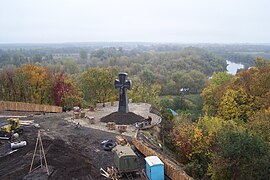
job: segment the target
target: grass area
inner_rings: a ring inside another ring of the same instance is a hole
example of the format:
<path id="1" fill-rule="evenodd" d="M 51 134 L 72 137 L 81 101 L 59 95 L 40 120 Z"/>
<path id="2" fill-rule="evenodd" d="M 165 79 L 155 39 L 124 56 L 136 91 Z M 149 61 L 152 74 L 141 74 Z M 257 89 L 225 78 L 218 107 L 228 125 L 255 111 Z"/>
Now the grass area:
<path id="1" fill-rule="evenodd" d="M 201 98 L 200 94 L 186 94 L 182 95 L 172 95 L 160 96 L 160 101 L 161 99 L 165 99 L 167 98 L 171 100 L 172 100 L 176 97 L 183 96 L 184 100 L 185 100 L 189 101 L 195 105 L 201 102 L 202 100 L 202 96 Z"/>
<path id="2" fill-rule="evenodd" d="M 177 112 L 180 116 L 180 114 L 184 114 L 191 118 L 195 122 L 202 113 L 203 101 L 201 96 L 199 95 L 201 94 L 183 94 L 185 95 L 175 96 L 161 96 L 160 99 L 160 106 L 164 108 L 170 108 Z"/>
<path id="3" fill-rule="evenodd" d="M 184 95 L 184 98 L 190 101 L 195 104 L 197 104 L 197 102 L 201 101 L 201 97 L 200 94 L 186 94 L 188 95 Z"/>

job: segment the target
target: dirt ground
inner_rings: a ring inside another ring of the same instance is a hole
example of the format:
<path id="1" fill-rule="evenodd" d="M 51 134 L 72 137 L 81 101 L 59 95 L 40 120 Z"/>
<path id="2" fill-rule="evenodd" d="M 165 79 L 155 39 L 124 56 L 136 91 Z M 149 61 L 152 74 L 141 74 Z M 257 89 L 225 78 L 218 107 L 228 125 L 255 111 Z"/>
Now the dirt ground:
<path id="1" fill-rule="evenodd" d="M 106 169 L 106 167 L 115 165 L 113 164 L 113 152 L 104 151 L 101 144 L 102 141 L 110 139 L 115 139 L 115 133 L 108 132 L 82 126 L 77 128 L 75 123 L 65 120 L 70 117 L 70 113 L 58 113 L 34 115 L 30 113 L 8 112 L 0 112 L 0 119 L 0 124 L 4 122 L 5 118 L 1 116 L 12 115 L 24 115 L 28 116 L 20 119 L 25 120 L 32 120 L 40 125 L 41 134 L 48 164 L 50 173 L 49 178 L 46 174 L 45 169 L 35 171 L 29 175 L 28 174 L 31 162 L 36 141 L 38 128 L 31 126 L 24 126 L 24 134 L 18 138 L 27 142 L 28 145 L 9 155 L 6 155 L 10 150 L 9 142 L 1 141 L 0 150 L 0 179 L 104 179 L 100 174 L 99 169 L 101 168 Z M 145 164 L 142 155 L 139 155 L 140 168 L 144 168 Z M 34 167 L 40 165 L 39 156 L 36 156 L 34 163 Z"/>

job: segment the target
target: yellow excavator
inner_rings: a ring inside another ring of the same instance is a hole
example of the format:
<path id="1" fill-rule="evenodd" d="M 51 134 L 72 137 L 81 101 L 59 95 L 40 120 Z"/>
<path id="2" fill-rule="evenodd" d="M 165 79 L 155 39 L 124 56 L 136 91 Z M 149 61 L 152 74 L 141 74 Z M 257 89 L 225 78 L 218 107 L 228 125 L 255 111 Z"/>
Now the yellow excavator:
<path id="1" fill-rule="evenodd" d="M 6 120 L 8 121 L 8 124 L 3 126 L 2 125 L 0 132 L 0 136 L 4 137 L 8 137 L 11 138 L 14 133 L 18 133 L 20 136 L 23 132 L 23 128 L 22 130 L 21 125 L 19 122 L 19 118 L 10 118 Z"/>

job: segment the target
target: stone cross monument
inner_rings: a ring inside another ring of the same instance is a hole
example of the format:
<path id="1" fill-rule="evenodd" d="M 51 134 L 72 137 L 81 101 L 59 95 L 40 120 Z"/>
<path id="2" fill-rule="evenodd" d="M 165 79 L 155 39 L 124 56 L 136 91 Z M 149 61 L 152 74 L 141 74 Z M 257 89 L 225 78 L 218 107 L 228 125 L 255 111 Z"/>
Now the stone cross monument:
<path id="1" fill-rule="evenodd" d="M 119 76 L 119 81 L 117 78 L 115 81 L 115 88 L 119 88 L 119 103 L 118 112 L 123 112 L 128 113 L 129 111 L 128 104 L 127 89 L 131 89 L 132 85 L 132 81 L 127 79 L 128 74 L 126 73 L 120 73 Z"/>

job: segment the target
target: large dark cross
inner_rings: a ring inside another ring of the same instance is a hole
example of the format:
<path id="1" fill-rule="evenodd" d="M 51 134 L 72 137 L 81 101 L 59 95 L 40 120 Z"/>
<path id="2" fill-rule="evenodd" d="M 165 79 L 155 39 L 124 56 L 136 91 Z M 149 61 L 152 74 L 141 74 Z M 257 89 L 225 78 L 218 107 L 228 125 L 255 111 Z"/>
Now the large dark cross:
<path id="1" fill-rule="evenodd" d="M 118 112 L 123 112 L 128 113 L 129 111 L 128 104 L 127 89 L 131 89 L 132 83 L 132 81 L 127 79 L 128 74 L 126 73 L 120 73 L 119 76 L 119 81 L 117 78 L 115 81 L 115 88 L 119 88 L 119 103 Z"/>

